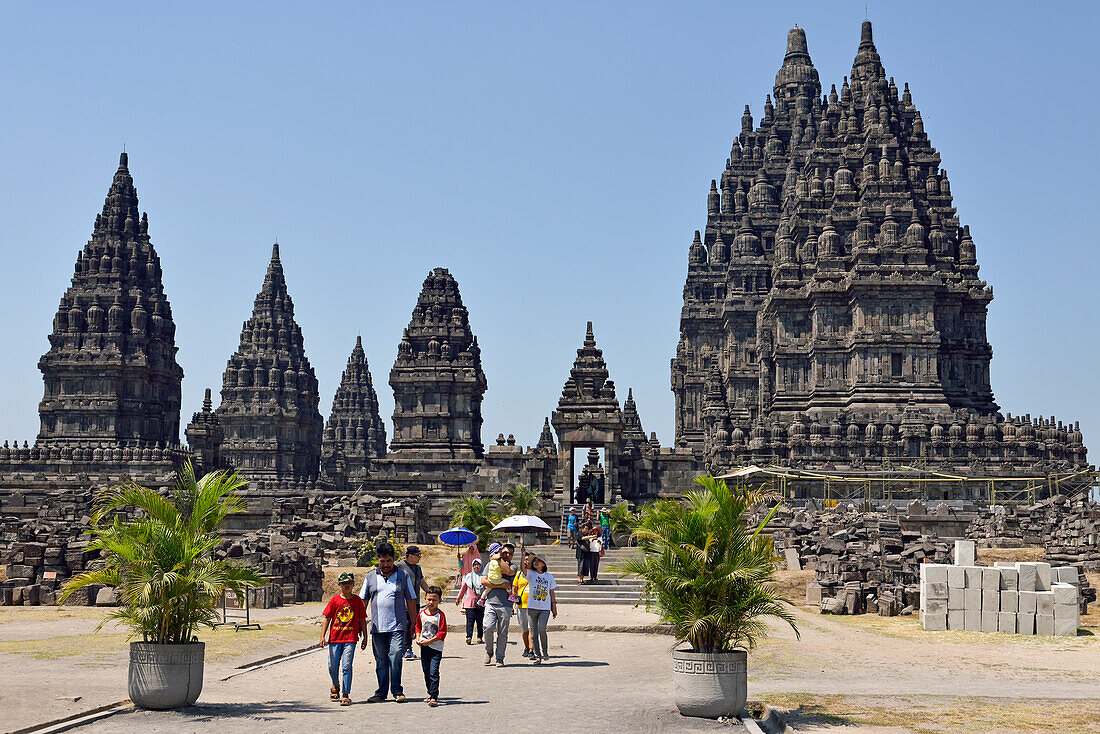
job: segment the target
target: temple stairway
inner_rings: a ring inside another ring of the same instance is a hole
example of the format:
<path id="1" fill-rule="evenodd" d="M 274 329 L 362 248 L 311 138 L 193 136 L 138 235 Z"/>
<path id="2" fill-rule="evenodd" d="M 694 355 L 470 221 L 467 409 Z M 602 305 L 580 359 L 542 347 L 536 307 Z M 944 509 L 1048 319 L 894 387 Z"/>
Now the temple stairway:
<path id="1" fill-rule="evenodd" d="M 533 546 L 530 550 L 536 551 L 546 562 L 549 572 L 553 574 L 558 585 L 556 596 L 559 605 L 580 604 L 618 604 L 633 605 L 638 601 L 643 585 L 640 579 L 615 572 L 609 567 L 637 552 L 634 548 L 610 549 L 601 557 L 597 583 L 581 585 L 577 583 L 575 551 L 564 544 Z M 456 591 L 452 590 L 447 593 L 447 600 L 453 603 Z"/>

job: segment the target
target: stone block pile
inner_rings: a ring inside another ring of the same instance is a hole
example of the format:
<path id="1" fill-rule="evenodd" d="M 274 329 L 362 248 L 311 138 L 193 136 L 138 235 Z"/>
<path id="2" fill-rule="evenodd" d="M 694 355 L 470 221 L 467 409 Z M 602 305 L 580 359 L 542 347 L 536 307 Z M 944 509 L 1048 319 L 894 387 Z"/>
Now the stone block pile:
<path id="1" fill-rule="evenodd" d="M 957 630 L 997 633 L 1076 636 L 1079 624 L 1078 569 L 1071 567 L 1054 567 L 1044 562 L 1001 562 L 992 567 L 976 566 L 974 541 L 956 541 L 955 564 L 922 564 L 920 571 L 920 623 L 928 631 Z"/>
<path id="2" fill-rule="evenodd" d="M 216 551 L 218 556 L 256 567 L 271 583 L 250 593 L 249 603 L 256 608 L 320 599 L 325 561 L 358 557 L 364 545 L 382 536 L 404 543 L 425 542 L 429 537 L 428 500 L 419 498 L 388 502 L 368 495 L 317 492 L 302 496 L 270 498 L 269 502 L 243 518 L 247 526 L 230 532 Z M 0 563 L 6 566 L 7 578 L 0 583 L 0 606 L 54 605 L 65 581 L 85 570 L 95 555 L 87 551 L 88 541 L 84 534 L 91 522 L 93 491 L 88 489 L 58 489 L 48 496 L 29 502 L 25 496 L 12 494 L 0 497 Z M 67 604 L 108 606 L 117 603 L 112 590 L 92 587 L 73 594 Z"/>
<path id="3" fill-rule="evenodd" d="M 966 534 L 967 538 L 993 545 L 1012 545 L 1041 546 L 1045 548 L 1045 560 L 1053 564 L 1078 566 L 1083 571 L 1100 572 L 1100 504 L 1091 501 L 1083 495 L 1072 498 L 1062 495 L 1056 495 L 1027 506 L 998 507 L 995 512 L 983 515 L 971 523 Z"/>
<path id="4" fill-rule="evenodd" d="M 797 552 L 798 566 L 815 571 L 815 580 L 807 584 L 806 603 L 820 608 L 823 613 L 838 614 L 875 613 L 886 617 L 914 611 L 919 601 L 919 568 L 926 560 L 937 563 L 950 563 L 951 546 L 947 541 L 902 529 L 896 510 L 864 511 L 848 508 L 824 512 L 794 512 L 779 523 L 772 536 L 774 546 L 780 554 L 791 554 L 791 567 Z"/>

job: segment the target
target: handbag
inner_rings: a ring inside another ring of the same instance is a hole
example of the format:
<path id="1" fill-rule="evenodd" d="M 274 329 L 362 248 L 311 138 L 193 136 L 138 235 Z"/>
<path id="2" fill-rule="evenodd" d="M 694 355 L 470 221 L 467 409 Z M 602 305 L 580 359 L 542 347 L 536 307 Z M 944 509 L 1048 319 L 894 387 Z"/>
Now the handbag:
<path id="1" fill-rule="evenodd" d="M 606 556 L 605 555 L 605 549 L 601 548 L 599 552 L 599 556 L 602 557 Z"/>

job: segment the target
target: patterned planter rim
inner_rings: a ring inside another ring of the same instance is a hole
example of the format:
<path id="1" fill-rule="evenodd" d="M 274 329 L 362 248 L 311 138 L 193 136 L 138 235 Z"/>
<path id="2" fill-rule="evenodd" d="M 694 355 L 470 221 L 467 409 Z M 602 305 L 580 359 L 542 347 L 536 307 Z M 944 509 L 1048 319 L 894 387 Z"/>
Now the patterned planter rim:
<path id="1" fill-rule="evenodd" d="M 190 665 L 196 663 L 204 662 L 205 642 L 197 642 L 177 644 L 154 643 L 135 641 L 130 643 L 130 661 L 134 663 L 165 665 Z"/>
<path id="2" fill-rule="evenodd" d="M 739 650 L 711 653 L 699 652 L 683 648 L 678 648 L 673 651 L 674 673 L 679 673 L 691 675 L 711 675 L 744 674 L 747 670 L 747 651 Z"/>

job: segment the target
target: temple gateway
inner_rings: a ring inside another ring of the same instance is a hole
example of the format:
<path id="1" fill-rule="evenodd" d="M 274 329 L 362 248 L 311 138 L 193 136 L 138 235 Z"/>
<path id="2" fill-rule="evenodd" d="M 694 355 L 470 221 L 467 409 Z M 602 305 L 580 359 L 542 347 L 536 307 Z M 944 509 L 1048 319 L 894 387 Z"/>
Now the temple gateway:
<path id="1" fill-rule="evenodd" d="M 801 27 L 789 31 L 786 54 L 757 124 L 747 106 L 720 177 L 710 182 L 706 223 L 689 245 L 680 338 L 670 367 L 677 427 L 672 447 L 646 433 L 631 390 L 622 403 L 589 321 L 571 368 L 562 358 L 564 385 L 557 406 L 548 406 L 537 446 L 524 447 L 502 434 L 485 446 L 481 403 L 489 387 L 474 326 L 454 276 L 442 266 L 427 273 L 388 376 L 396 406 L 387 432 L 366 354 L 379 346 L 357 336 L 326 421 L 304 335 L 294 316 L 290 283 L 275 244 L 253 307 L 224 371 L 219 401 L 211 389 L 180 440 L 182 371 L 177 363 L 173 315 L 125 153 L 53 320 L 48 351 L 39 362 L 45 385 L 36 440 L 0 446 L 0 519 L 14 523 L 49 512 L 63 518 L 87 506 L 93 489 L 127 478 L 163 488 L 188 458 L 203 472 L 228 467 L 246 476 L 254 526 L 362 493 L 401 505 L 418 502 L 433 530 L 442 527 L 450 500 L 466 492 L 498 495 L 511 484 L 526 483 L 559 503 L 641 501 L 681 492 L 704 471 L 779 479 L 789 499 L 818 495 L 847 482 L 871 493 L 875 482 L 926 482 L 946 499 L 991 499 L 990 491 L 1042 493 L 1093 479 L 1078 424 L 1001 412 L 991 389 L 986 317 L 993 290 L 979 278 L 974 238 L 953 207 L 950 184 L 909 91 L 887 76 L 865 21 L 850 76 L 824 94 Z"/>

